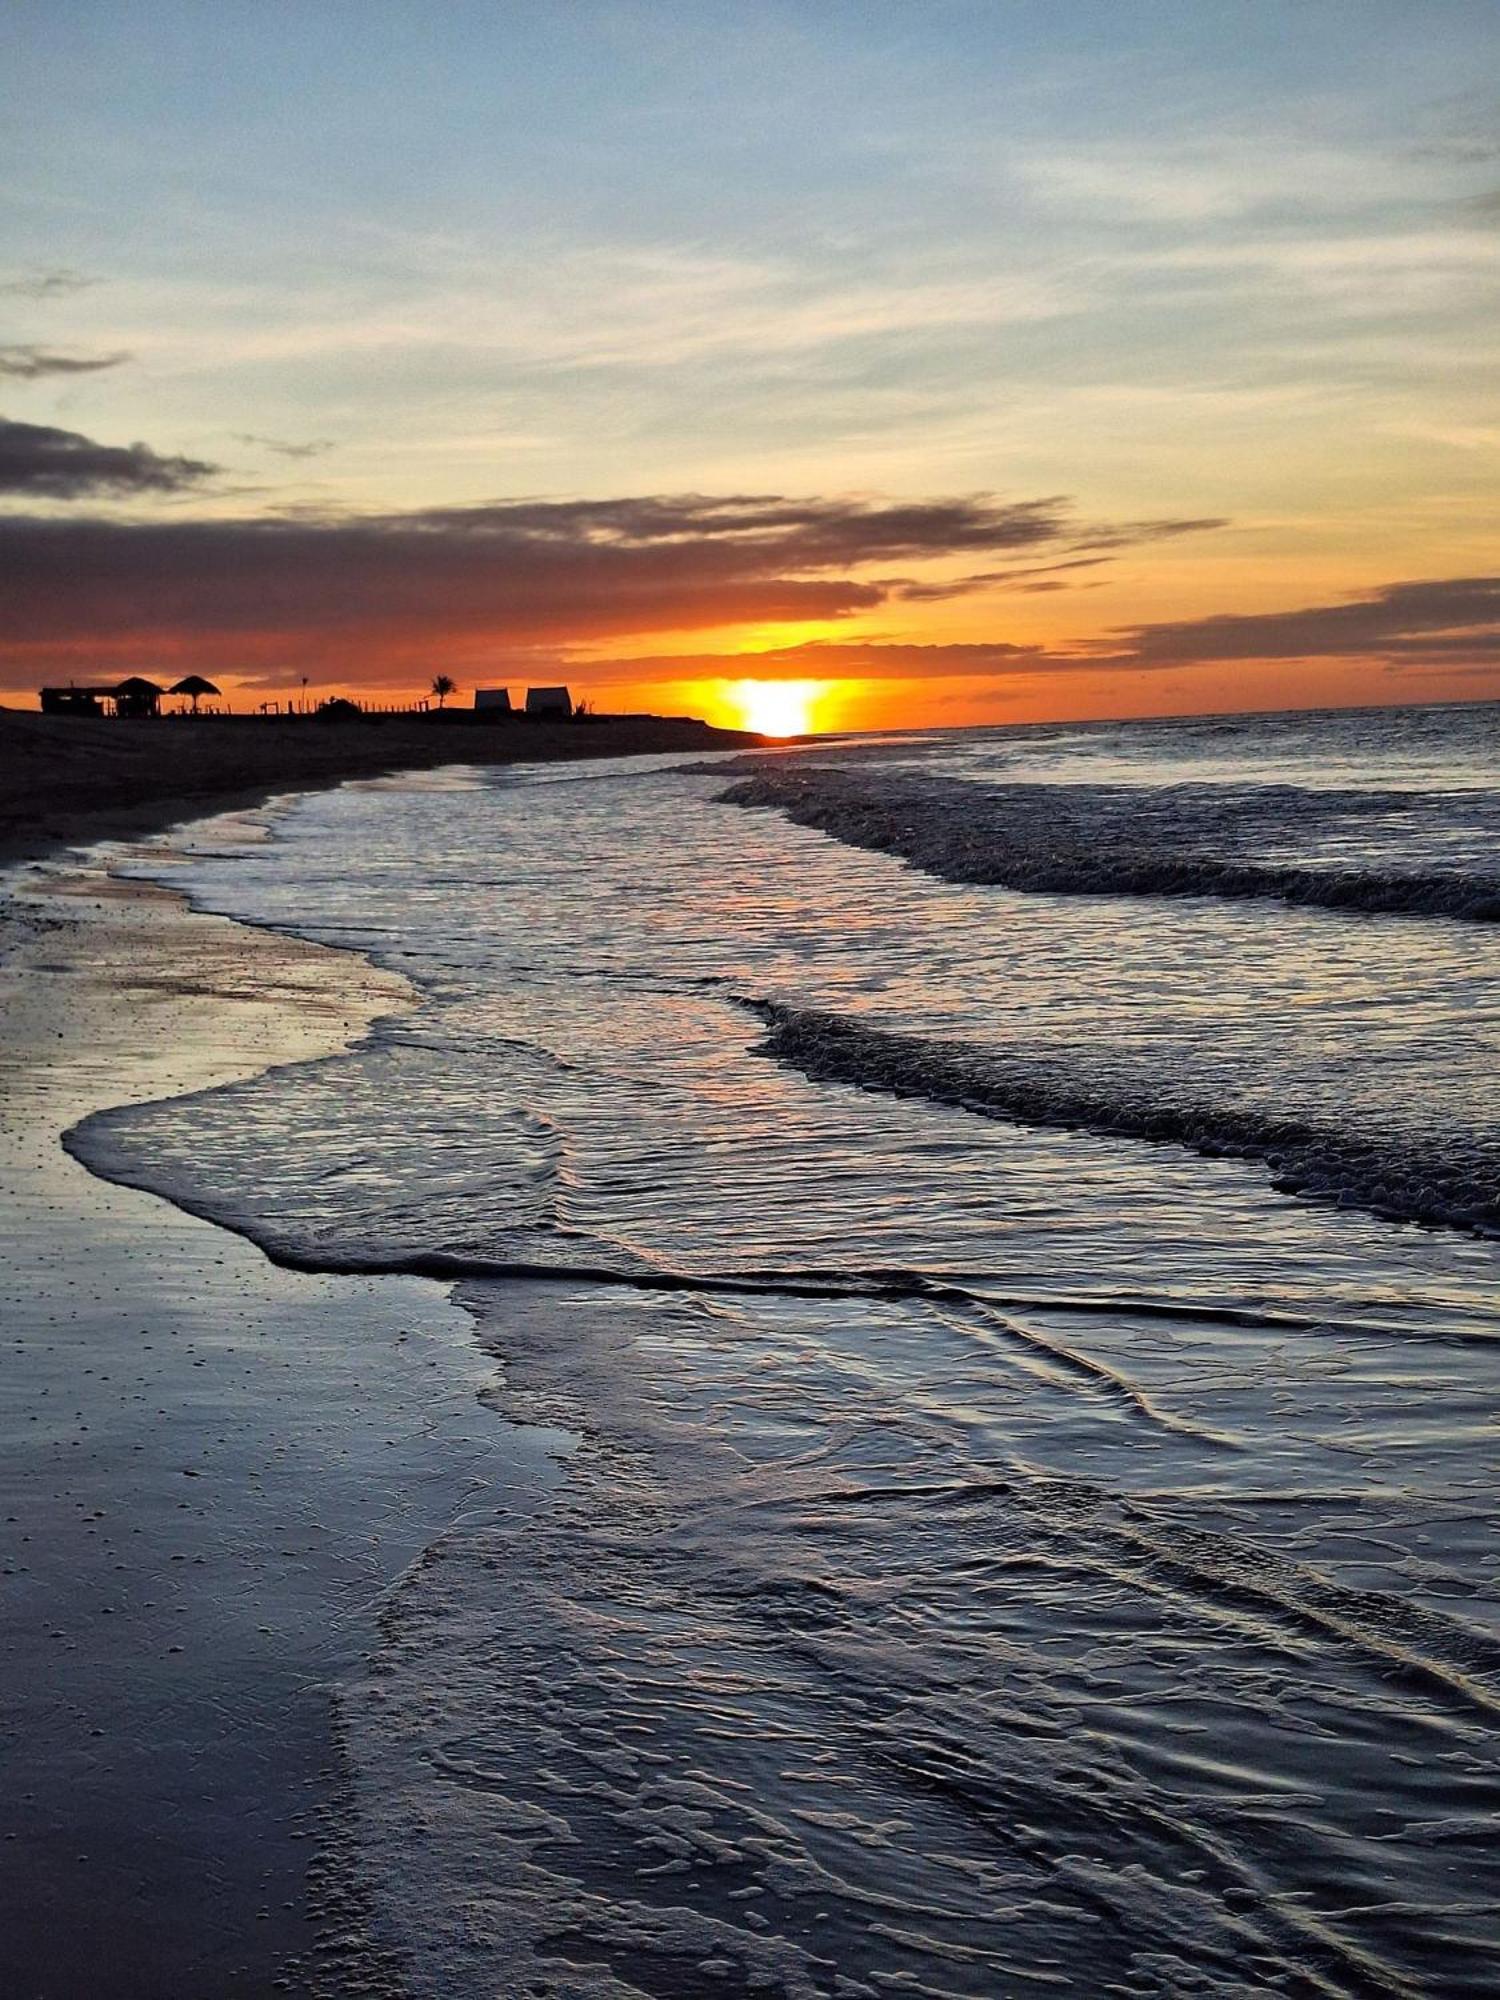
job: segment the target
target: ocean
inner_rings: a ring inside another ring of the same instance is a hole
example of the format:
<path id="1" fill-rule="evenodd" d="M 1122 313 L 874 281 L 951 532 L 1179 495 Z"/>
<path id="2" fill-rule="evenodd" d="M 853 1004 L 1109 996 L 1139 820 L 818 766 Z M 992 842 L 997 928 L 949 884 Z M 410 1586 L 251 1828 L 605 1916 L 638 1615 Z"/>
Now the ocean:
<path id="1" fill-rule="evenodd" d="M 1493 1994 L 1500 1910 L 1500 1098 L 1498 709 L 1477 706 L 960 731 L 830 740 L 758 756 L 416 773 L 276 802 L 252 839 L 211 824 L 172 858 L 134 861 L 204 909 L 369 956 L 419 996 L 341 1055 L 85 1121 L 68 1143 L 98 1173 L 163 1194 L 301 1269 L 444 1279 L 496 1370 L 483 1398 L 497 1425 L 548 1427 L 565 1464 L 546 1506 L 458 1515 L 387 1593 L 375 1653 L 339 1687 L 340 1740 L 353 1785 L 348 1849 L 371 1925 L 414 1996 L 833 1996 Z"/>

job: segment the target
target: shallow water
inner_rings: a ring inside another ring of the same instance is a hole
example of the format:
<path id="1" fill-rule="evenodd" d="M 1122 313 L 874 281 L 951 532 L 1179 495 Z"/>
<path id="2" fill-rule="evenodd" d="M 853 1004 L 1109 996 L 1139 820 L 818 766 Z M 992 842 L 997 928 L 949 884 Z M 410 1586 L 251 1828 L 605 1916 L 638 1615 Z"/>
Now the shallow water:
<path id="1" fill-rule="evenodd" d="M 370 952 L 416 982 L 424 1003 L 347 1056 L 86 1124 L 71 1143 L 104 1172 L 165 1190 L 302 1265 L 446 1274 L 506 1372 L 505 1411 L 581 1435 L 562 1495 L 537 1522 L 448 1535 L 401 1589 L 376 1672 L 344 1693 L 371 1891 L 416 1992 L 569 1994 L 1484 1993 L 1492 1990 L 1500 1794 L 1496 1246 L 1482 1236 L 1495 1186 L 1494 927 L 1450 916 L 1297 906 L 1277 897 L 1049 894 L 936 877 L 885 853 L 719 800 L 735 772 L 633 766 L 388 780 L 296 802 L 261 847 L 200 853 L 171 878 L 202 905 Z M 1062 793 L 1106 785 L 1112 824 L 1144 843 L 1191 791 L 1192 839 L 1206 840 L 1221 787 L 1224 840 L 1255 864 L 1342 868 L 1367 833 L 1391 873 L 1390 813 L 1405 814 L 1401 868 L 1453 873 L 1484 816 L 1482 714 L 1427 713 L 828 746 L 788 766 L 799 785 L 984 789 L 1038 780 L 1031 821 L 1046 836 Z M 1307 791 L 1362 796 L 1331 851 L 1328 799 L 1281 812 L 1264 786 Z"/>
<path id="2" fill-rule="evenodd" d="M 349 1992 L 329 1970 L 350 1921 L 331 1870 L 307 1865 L 339 1796 L 332 1682 L 373 1644 L 381 1596 L 450 1521 L 541 1501 L 562 1437 L 517 1434 L 476 1402 L 494 1367 L 472 1342 L 471 1321 L 432 1283 L 274 1270 L 255 1248 L 147 1196 L 100 1182 L 59 1149 L 58 1134 L 94 1107 L 148 1100 L 338 1047 L 376 1013 L 403 1004 L 403 986 L 354 960 L 183 913 L 176 901 L 72 862 L 10 878 L 0 936 L 0 1263 L 0 1991 L 10 2000 L 106 1994 L 113 2000 L 201 1994 L 233 2000 Z M 366 1954 L 357 1968 L 361 2000 L 389 1990 Z"/>

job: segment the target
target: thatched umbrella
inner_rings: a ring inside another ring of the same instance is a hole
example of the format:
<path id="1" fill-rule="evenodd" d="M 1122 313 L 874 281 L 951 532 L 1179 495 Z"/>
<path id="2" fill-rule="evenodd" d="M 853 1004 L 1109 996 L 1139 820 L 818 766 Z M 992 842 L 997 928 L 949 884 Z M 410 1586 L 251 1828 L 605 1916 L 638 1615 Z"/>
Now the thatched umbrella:
<path id="1" fill-rule="evenodd" d="M 218 697 L 222 691 L 214 684 L 200 675 L 194 674 L 186 677 L 166 690 L 169 695 L 184 695 L 190 697 L 193 713 L 197 714 L 199 699 L 206 695 Z"/>

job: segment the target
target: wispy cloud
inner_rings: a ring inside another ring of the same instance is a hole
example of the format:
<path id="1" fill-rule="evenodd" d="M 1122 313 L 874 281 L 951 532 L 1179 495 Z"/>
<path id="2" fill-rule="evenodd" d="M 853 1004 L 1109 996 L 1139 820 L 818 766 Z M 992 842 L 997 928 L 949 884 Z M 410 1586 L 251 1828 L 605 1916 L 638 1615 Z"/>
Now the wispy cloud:
<path id="1" fill-rule="evenodd" d="M 23 273 L 0 281 L 0 296 L 10 296 L 38 300 L 67 295 L 91 287 L 101 281 L 68 268 L 56 268 Z"/>
<path id="2" fill-rule="evenodd" d="M 1017 154 L 1012 170 L 1035 197 L 1053 211 L 1086 217 L 1106 216 L 1162 226 L 1191 227 L 1271 217 L 1286 219 L 1324 215 L 1335 209 L 1357 213 L 1420 197 L 1440 177 L 1414 172 L 1409 161 L 1372 144 L 1334 145 L 1291 130 L 1274 136 L 1260 130 L 1192 132 L 1156 141 L 1138 138 L 1071 144 L 1066 150 L 1034 148 Z"/>
<path id="3" fill-rule="evenodd" d="M 913 602 L 937 602 L 995 590 L 1015 590 L 1023 592 L 1055 591 L 1067 588 L 1066 573 L 1102 567 L 1112 559 L 1108 554 L 1068 557 L 1054 562 L 990 569 L 951 579 L 924 581 L 902 578 L 890 579 L 888 586 L 892 598 Z M 1221 519 L 1177 523 L 1176 532 L 1226 525 Z"/>
<path id="4" fill-rule="evenodd" d="M 258 447 L 288 459 L 303 460 L 322 456 L 335 448 L 335 440 L 317 439 L 300 442 L 283 440 L 259 434 L 241 432 L 234 434 L 239 442 Z"/>
<path id="5" fill-rule="evenodd" d="M 210 464 L 184 457 L 163 457 L 141 442 L 119 447 L 103 444 L 75 432 L 0 418 L 0 493 L 44 499 L 71 499 L 103 493 L 171 493 L 193 486 L 218 470 Z"/>
<path id="6" fill-rule="evenodd" d="M 31 344 L 0 344 L 0 376 L 24 380 L 97 373 L 119 367 L 131 358 L 127 352 L 121 351 L 99 355 L 78 355 Z"/>
<path id="7" fill-rule="evenodd" d="M 1271 280 L 1327 307 L 1388 316 L 1476 300 L 1500 278 L 1500 241 L 1492 229 L 1451 227 L 1294 236 L 1246 233 L 1227 241 L 1205 241 L 1138 253 L 1133 260 L 1137 268 L 1260 290 Z"/>

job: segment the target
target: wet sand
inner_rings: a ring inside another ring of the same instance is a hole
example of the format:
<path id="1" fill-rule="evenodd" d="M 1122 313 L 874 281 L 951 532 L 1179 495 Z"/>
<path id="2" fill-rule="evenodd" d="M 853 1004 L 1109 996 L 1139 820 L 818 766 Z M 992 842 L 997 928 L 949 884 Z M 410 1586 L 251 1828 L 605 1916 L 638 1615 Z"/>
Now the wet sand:
<path id="1" fill-rule="evenodd" d="M 726 749 L 757 745 L 763 739 L 685 718 L 625 716 L 552 723 L 518 717 L 490 724 L 461 709 L 419 718 L 387 717 L 325 725 L 315 720 L 248 717 L 167 717 L 149 721 L 57 717 L 0 709 L 0 861 L 44 855 L 58 846 L 162 829 L 196 814 L 391 771 L 459 763 L 537 762 Z"/>
<path id="2" fill-rule="evenodd" d="M 336 1049 L 404 1001 L 403 983 L 348 956 L 187 913 L 172 895 L 111 880 L 97 867 L 10 874 L 0 962 L 0 1231 L 9 1246 L 0 1291 L 0 1722 L 7 1782 L 0 1789 L 0 1990 L 9 1996 L 164 1996 L 399 1991 L 376 1957 L 366 1958 L 331 1860 L 341 1783 L 333 1684 L 374 1644 L 384 1592 L 456 1519 L 514 1518 L 548 1488 L 561 1437 L 510 1428 L 476 1399 L 494 1373 L 442 1286 L 420 1280 L 312 1277 L 276 1270 L 252 1246 L 151 1196 L 101 1183 L 61 1149 L 61 1133 L 92 1109 L 186 1092 Z"/>

